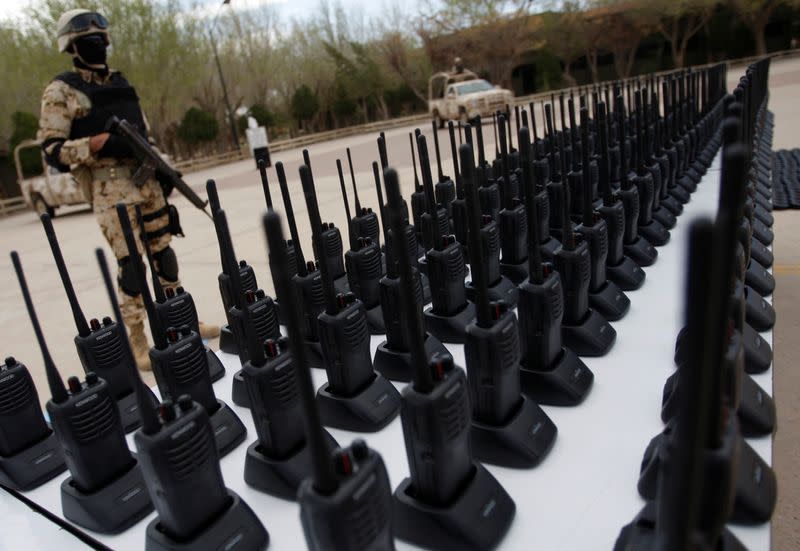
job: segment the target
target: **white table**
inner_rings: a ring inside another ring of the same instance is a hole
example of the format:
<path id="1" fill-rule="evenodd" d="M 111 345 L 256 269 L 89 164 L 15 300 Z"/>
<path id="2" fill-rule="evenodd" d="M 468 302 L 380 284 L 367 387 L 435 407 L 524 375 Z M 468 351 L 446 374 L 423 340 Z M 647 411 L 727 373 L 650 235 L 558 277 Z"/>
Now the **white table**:
<path id="1" fill-rule="evenodd" d="M 672 234 L 671 243 L 659 249 L 659 260 L 646 270 L 648 279 L 640 290 L 629 293 L 632 308 L 624 319 L 614 324 L 619 336 L 613 350 L 605 357 L 583 359 L 595 374 L 594 388 L 581 406 L 570 408 L 544 407 L 558 428 L 558 438 L 548 457 L 537 467 L 527 471 L 488 466 L 517 504 L 516 517 L 500 548 L 506 550 L 554 549 L 610 550 L 622 526 L 631 521 L 644 504 L 636 490 L 640 462 L 647 442 L 663 428 L 659 415 L 663 383 L 674 370 L 673 357 L 675 338 L 682 323 L 686 250 L 689 221 L 699 215 L 715 215 L 719 184 L 719 155 L 691 199 Z M 231 399 L 231 379 L 240 366 L 236 356 L 220 353 L 228 374 L 214 385 L 217 396 L 232 406 L 248 428 L 248 439 L 220 461 L 226 484 L 246 500 L 262 520 L 270 534 L 272 550 L 296 550 L 305 544 L 296 503 L 280 500 L 251 489 L 243 482 L 243 465 L 247 445 L 257 437 L 249 410 L 234 406 Z M 382 453 L 393 487 L 409 474 L 399 417 L 379 433 L 365 435 L 332 429 L 331 433 L 343 445 L 360 436 Z M 24 541 L 28 547 L 46 547 L 53 524 L 40 516 L 26 517 L 8 494 L 0 493 L 0 511 L 11 508 L 25 532 L 37 535 Z M 113 549 L 143 549 L 145 526 L 155 517 L 154 513 L 121 535 L 109 536 L 90 534 Z M 770 549 L 770 524 L 755 527 L 732 527 L 733 531 L 751 551 Z M 59 486 L 65 475 L 25 495 L 60 516 Z M 771 436 L 748 441 L 771 464 Z M 6 530 L 0 540 L 0 547 L 16 547 L 21 535 Z M 772 370 L 755 377 L 768 393 L 772 394 Z M 82 544 L 71 536 L 58 541 L 61 550 L 80 548 Z M 448 345 L 458 365 L 464 366 L 463 345 Z M 314 369 L 313 374 L 317 387 L 325 381 L 324 371 Z M 383 338 L 372 337 L 373 352 Z M 397 549 L 414 549 L 401 541 Z M 771 345 L 772 332 L 763 335 Z"/>

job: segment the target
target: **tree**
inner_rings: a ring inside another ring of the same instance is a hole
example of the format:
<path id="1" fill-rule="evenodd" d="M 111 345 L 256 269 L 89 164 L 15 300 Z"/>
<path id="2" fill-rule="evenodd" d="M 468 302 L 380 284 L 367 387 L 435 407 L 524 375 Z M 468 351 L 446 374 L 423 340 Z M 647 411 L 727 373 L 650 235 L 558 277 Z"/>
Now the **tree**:
<path id="1" fill-rule="evenodd" d="M 765 29 L 776 9 L 781 5 L 788 5 L 794 7 L 800 7 L 800 0 L 733 0 L 732 5 L 742 20 L 748 27 L 753 34 L 756 45 L 756 55 L 765 55 L 767 51 L 765 36 Z"/>
<path id="2" fill-rule="evenodd" d="M 219 124 L 213 114 L 195 107 L 191 107 L 186 112 L 178 128 L 178 136 L 188 144 L 193 145 L 214 140 L 217 136 L 219 132 Z"/>
<path id="3" fill-rule="evenodd" d="M 603 30 L 599 38 L 604 48 L 611 52 L 613 56 L 615 72 L 619 78 L 627 78 L 631 75 L 641 41 L 654 30 L 647 17 L 637 17 L 637 11 L 631 9 L 631 0 L 596 0 L 597 22 Z"/>
<path id="4" fill-rule="evenodd" d="M 685 64 L 689 40 L 693 37 L 706 25 L 713 15 L 718 5 L 720 0 L 639 0 L 632 4 L 632 9 L 638 17 L 643 19 L 653 26 L 669 43 L 673 61 L 676 68 L 682 68 Z"/>
<path id="5" fill-rule="evenodd" d="M 563 65 L 563 79 L 570 86 L 576 86 L 577 82 L 572 73 L 572 66 L 584 53 L 584 49 L 581 31 L 581 24 L 578 18 L 581 16 L 579 10 L 565 10 L 564 12 L 543 14 L 542 21 L 541 35 L 544 39 L 546 48 L 552 51 L 554 55 L 560 59 Z"/>
<path id="6" fill-rule="evenodd" d="M 316 115 L 319 109 L 319 101 L 317 96 L 307 85 L 303 84 L 294 92 L 291 101 L 291 111 L 292 115 L 298 122 L 301 127 L 303 127 L 303 123 L 308 121 Z"/>

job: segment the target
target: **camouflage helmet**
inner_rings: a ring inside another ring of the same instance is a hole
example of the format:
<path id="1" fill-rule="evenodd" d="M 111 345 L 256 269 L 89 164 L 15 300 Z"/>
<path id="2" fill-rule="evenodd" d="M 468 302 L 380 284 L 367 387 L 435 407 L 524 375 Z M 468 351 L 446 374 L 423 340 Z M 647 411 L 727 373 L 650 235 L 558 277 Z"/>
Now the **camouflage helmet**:
<path id="1" fill-rule="evenodd" d="M 85 9 L 73 9 L 63 13 L 57 22 L 57 43 L 60 52 L 67 52 L 72 53 L 72 45 L 75 39 L 81 36 L 92 34 L 101 34 L 107 46 L 109 43 L 108 22 L 104 16 L 100 13 Z"/>

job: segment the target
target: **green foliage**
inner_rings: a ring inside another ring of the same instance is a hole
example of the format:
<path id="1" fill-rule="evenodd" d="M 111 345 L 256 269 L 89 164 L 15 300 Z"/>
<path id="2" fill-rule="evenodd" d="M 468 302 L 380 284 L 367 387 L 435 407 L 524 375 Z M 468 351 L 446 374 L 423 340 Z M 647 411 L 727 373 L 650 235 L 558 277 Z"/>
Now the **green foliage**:
<path id="1" fill-rule="evenodd" d="M 242 135 L 248 127 L 248 117 L 253 117 L 259 125 L 269 129 L 277 124 L 277 116 L 264 105 L 262 104 L 255 104 L 251 106 L 247 115 L 240 116 L 237 120 L 237 128 Z"/>
<path id="2" fill-rule="evenodd" d="M 291 100 L 291 112 L 293 117 L 301 123 L 309 120 L 315 116 L 319 110 L 319 100 L 317 96 L 307 85 L 304 84 L 295 90 Z"/>
<path id="3" fill-rule="evenodd" d="M 9 143 L 9 152 L 13 154 L 14 149 L 23 141 L 29 139 L 35 139 L 38 128 L 38 120 L 36 116 L 31 113 L 19 111 L 15 111 L 11 116 L 12 126 L 12 133 Z M 21 152 L 20 157 L 23 173 L 26 177 L 41 174 L 43 169 L 41 158 L 41 151 L 37 148 L 29 148 Z"/>
<path id="4" fill-rule="evenodd" d="M 186 143 L 193 145 L 213 140 L 219 135 L 219 124 L 213 114 L 195 107 L 193 107 L 186 111 L 178 128 L 178 136 Z"/>

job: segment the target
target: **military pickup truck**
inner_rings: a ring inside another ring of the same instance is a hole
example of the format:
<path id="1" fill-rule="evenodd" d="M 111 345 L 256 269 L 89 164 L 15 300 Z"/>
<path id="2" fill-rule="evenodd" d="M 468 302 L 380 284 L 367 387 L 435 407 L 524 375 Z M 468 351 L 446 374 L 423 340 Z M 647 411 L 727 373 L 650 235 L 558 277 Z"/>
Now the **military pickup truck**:
<path id="1" fill-rule="evenodd" d="M 23 172 L 20 157 L 20 152 L 26 149 L 35 148 L 41 152 L 41 143 L 36 140 L 24 140 L 14 150 L 14 159 L 18 181 L 26 204 L 39 214 L 47 213 L 52 217 L 55 213 L 55 209 L 61 206 L 84 204 L 88 202 L 77 183 L 70 173 L 62 173 L 53 167 L 46 164 L 42 154 L 41 157 L 43 170 L 41 175 L 26 178 Z"/>
<path id="2" fill-rule="evenodd" d="M 464 123 L 472 120 L 479 116 L 489 116 L 499 110 L 504 112 L 511 103 L 514 97 L 511 91 L 492 84 L 466 69 L 461 70 L 434 74 L 429 80 L 428 93 L 428 106 L 430 114 L 441 129 L 447 120 L 459 120 Z"/>

